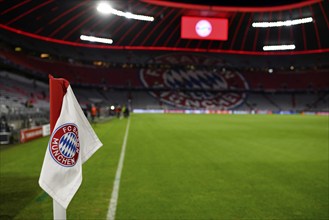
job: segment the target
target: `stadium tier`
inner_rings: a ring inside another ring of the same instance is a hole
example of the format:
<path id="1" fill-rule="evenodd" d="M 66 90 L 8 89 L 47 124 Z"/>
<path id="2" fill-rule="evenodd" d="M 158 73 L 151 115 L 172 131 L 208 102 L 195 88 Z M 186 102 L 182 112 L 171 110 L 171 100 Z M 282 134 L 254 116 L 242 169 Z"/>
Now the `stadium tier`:
<path id="1" fill-rule="evenodd" d="M 171 54 L 158 56 L 158 61 L 149 65 L 139 66 L 127 64 L 118 64 L 114 67 L 110 66 L 99 66 L 91 64 L 71 63 L 55 60 L 46 60 L 22 54 L 14 54 L 7 51 L 2 53 L 2 59 L 21 70 L 25 70 L 30 74 L 41 79 L 47 79 L 48 74 L 68 79 L 73 85 L 79 87 L 77 94 L 81 104 L 85 106 L 90 102 L 107 103 L 113 104 L 118 103 L 127 103 L 129 99 L 133 108 L 151 108 L 151 106 L 164 109 L 168 108 L 189 109 L 222 109 L 293 111 L 328 111 L 328 93 L 329 84 L 327 70 L 282 71 L 270 74 L 265 70 L 261 71 L 239 70 L 226 63 L 225 68 L 222 62 L 209 55 L 187 54 Z M 185 60 L 184 66 L 170 63 L 166 60 L 169 56 L 177 61 Z M 144 53 L 145 59 L 149 59 Z M 211 63 L 207 67 L 205 63 Z"/>

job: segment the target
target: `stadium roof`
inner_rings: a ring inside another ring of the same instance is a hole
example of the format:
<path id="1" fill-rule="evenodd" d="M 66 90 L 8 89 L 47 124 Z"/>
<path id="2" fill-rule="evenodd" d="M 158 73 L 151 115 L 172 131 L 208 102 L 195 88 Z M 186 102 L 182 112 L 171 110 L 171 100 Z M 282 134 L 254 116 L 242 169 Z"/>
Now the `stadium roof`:
<path id="1" fill-rule="evenodd" d="M 184 1 L 180 3 L 173 1 L 138 0 L 118 1 L 109 1 L 116 10 L 155 17 L 153 22 L 135 20 L 113 14 L 107 15 L 99 14 L 96 9 L 98 1 L 87 0 L 83 1 L 69 0 L 71 1 L 53 0 L 44 1 L 36 0 L 2 0 L 0 4 L 2 9 L 0 23 L 0 39 L 4 42 L 12 44 L 21 44 L 31 39 L 57 45 L 68 45 L 76 47 L 127 50 L 153 50 L 225 53 L 256 55 L 281 54 L 302 54 L 329 53 L 329 1 L 314 0 L 304 1 L 289 1 L 289 4 L 284 4 L 280 1 L 271 4 L 266 0 L 259 8 L 252 5 L 233 6 L 224 0 L 221 6 L 215 5 L 208 1 L 202 1 L 210 5 L 201 5 L 196 1 Z M 196 16 L 218 18 L 227 18 L 229 23 L 228 41 L 211 40 L 198 40 L 184 39 L 180 38 L 181 16 Z M 313 22 L 292 26 L 288 26 L 268 28 L 252 28 L 252 22 L 266 22 L 299 19 L 312 16 Z M 109 45 L 82 41 L 80 38 L 81 34 L 113 39 L 113 44 Z M 279 51 L 271 52 L 263 51 L 263 45 L 280 45 L 282 44 L 294 44 L 296 48 L 292 51 Z M 237 1 L 240 5 L 243 1 Z"/>
<path id="2" fill-rule="evenodd" d="M 253 7 L 251 6 L 257 7 L 272 6 L 287 5 L 295 3 L 303 2 L 303 0 L 275 0 L 277 1 L 269 0 L 255 0 L 251 1 L 241 0 L 219 0 L 221 1 L 215 0 L 167 0 L 165 1 L 172 2 L 177 2 L 191 4 L 205 5 L 220 6 L 230 6 L 235 7 L 239 6 L 244 7 Z"/>

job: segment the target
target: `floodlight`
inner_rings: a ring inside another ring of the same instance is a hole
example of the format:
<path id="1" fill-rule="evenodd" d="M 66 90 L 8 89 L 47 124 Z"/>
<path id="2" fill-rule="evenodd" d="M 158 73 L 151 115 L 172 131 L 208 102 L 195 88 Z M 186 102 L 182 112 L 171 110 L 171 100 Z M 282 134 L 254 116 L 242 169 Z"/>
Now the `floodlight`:
<path id="1" fill-rule="evenodd" d="M 93 42 L 104 43 L 108 44 L 112 44 L 113 42 L 113 40 L 108 38 L 102 38 L 93 36 L 81 35 L 80 38 L 81 40 Z"/>
<path id="2" fill-rule="evenodd" d="M 263 46 L 263 50 L 266 51 L 271 51 L 286 50 L 293 50 L 295 49 L 295 45 L 293 44 L 289 45 L 275 45 Z"/>
<path id="3" fill-rule="evenodd" d="M 290 20 L 282 21 L 264 22 L 254 22 L 252 23 L 252 27 L 263 28 L 275 27 L 288 26 L 296 25 L 300 24 L 309 23 L 313 21 L 313 18 L 311 17 L 307 17 L 305 18 Z"/>

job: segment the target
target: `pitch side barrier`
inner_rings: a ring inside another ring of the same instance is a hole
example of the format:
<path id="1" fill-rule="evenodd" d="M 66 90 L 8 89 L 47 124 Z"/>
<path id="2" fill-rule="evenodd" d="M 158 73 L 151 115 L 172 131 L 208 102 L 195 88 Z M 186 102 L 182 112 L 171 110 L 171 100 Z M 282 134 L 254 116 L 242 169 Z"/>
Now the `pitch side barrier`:
<path id="1" fill-rule="evenodd" d="M 42 137 L 50 135 L 50 126 L 51 125 L 47 124 L 46 125 L 34 127 L 33 128 L 23 129 L 20 132 L 20 143 L 24 143 L 29 141 L 32 140 Z"/>
<path id="2" fill-rule="evenodd" d="M 299 112 L 295 111 L 282 111 L 262 110 L 253 110 L 249 111 L 243 110 L 177 110 L 173 110 L 153 109 L 135 109 L 134 108 L 133 113 L 140 114 L 224 114 L 222 115 L 228 114 L 233 115 L 231 114 L 238 115 L 256 114 L 267 115 L 273 114 L 280 115 L 292 115 L 296 114 L 305 115 L 324 115 L 328 116 L 329 112 L 324 111 L 322 112 L 303 111 Z"/>

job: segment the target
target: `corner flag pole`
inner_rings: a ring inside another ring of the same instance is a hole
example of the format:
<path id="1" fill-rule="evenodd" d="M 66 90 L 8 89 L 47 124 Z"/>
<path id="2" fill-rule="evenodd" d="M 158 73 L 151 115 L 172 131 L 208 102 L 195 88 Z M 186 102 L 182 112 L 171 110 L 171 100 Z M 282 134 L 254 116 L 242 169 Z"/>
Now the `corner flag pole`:
<path id="1" fill-rule="evenodd" d="M 57 204 L 57 201 L 53 199 L 53 214 L 54 220 L 66 220 L 66 209 L 62 207 L 58 202 Z"/>
<path id="2" fill-rule="evenodd" d="M 54 76 L 49 75 L 49 79 L 50 99 L 49 97 L 50 105 L 50 133 L 52 134 L 54 128 L 61 111 L 63 98 L 66 92 L 66 88 L 68 87 L 68 81 L 58 80 L 52 77 Z M 60 205 L 57 201 L 53 199 L 53 218 L 57 220 L 57 219 L 66 220 L 66 209 Z"/>

